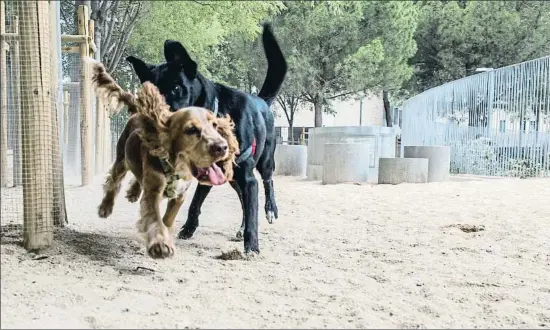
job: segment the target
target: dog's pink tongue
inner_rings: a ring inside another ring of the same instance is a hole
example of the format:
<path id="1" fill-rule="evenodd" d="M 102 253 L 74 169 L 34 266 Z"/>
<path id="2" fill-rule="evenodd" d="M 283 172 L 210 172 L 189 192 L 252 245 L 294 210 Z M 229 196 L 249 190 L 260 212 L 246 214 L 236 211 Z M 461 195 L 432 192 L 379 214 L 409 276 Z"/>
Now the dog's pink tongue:
<path id="1" fill-rule="evenodd" d="M 225 181 L 225 177 L 220 167 L 215 164 L 213 164 L 208 170 L 208 174 L 209 180 L 212 185 L 221 185 L 226 182 Z"/>

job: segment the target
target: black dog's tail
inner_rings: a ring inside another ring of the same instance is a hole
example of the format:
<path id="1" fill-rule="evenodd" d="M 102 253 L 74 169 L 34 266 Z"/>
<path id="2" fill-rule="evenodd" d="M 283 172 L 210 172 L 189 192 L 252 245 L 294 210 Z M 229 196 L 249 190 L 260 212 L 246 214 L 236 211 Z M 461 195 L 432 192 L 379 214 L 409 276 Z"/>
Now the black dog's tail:
<path id="1" fill-rule="evenodd" d="M 287 72 L 287 64 L 283 54 L 272 31 L 270 23 L 265 23 L 262 38 L 264 49 L 268 64 L 267 74 L 261 89 L 258 95 L 261 98 L 269 105 L 271 105 L 275 99 L 281 87 Z"/>

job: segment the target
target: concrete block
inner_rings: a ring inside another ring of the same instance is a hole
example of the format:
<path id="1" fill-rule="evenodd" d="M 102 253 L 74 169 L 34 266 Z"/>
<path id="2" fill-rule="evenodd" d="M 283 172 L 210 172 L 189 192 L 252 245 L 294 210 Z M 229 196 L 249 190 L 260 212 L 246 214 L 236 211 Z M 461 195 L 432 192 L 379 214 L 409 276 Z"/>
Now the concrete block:
<path id="1" fill-rule="evenodd" d="M 428 177 L 428 182 L 437 182 L 448 181 L 450 174 L 450 157 L 451 151 L 449 146 L 404 146 L 404 158 L 425 158 L 429 160 Z"/>
<path id="2" fill-rule="evenodd" d="M 285 145 L 281 144 L 276 146 L 275 153 L 275 175 L 295 176 L 304 177 L 306 176 L 307 162 L 307 146 L 303 145 Z"/>
<path id="3" fill-rule="evenodd" d="M 307 173 L 306 173 L 308 181 L 309 180 L 315 181 L 319 180 L 322 180 L 323 174 L 323 166 L 321 165 L 307 165 Z"/>
<path id="4" fill-rule="evenodd" d="M 428 183 L 428 176 L 429 160 L 425 158 L 379 158 L 379 169 L 378 184 L 420 183 Z"/>
<path id="5" fill-rule="evenodd" d="M 325 143 L 324 148 L 324 158 L 322 184 L 334 184 L 348 182 L 368 182 L 369 178 L 370 163 L 372 151 L 372 143 Z"/>

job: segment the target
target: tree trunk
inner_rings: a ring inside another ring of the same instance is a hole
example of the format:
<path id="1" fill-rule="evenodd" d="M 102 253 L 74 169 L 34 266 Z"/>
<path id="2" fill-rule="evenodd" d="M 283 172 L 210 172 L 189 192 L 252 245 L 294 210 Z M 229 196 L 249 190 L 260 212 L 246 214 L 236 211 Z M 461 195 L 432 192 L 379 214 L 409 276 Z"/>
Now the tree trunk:
<path id="1" fill-rule="evenodd" d="M 389 100 L 388 93 L 385 89 L 383 92 L 383 100 L 384 108 L 385 112 L 386 122 L 387 127 L 392 127 L 392 122 L 391 109 Z"/>
<path id="2" fill-rule="evenodd" d="M 288 144 L 294 144 L 293 126 L 293 124 L 291 123 L 289 123 L 288 132 L 288 134 L 287 138 L 290 143 Z"/>
<path id="3" fill-rule="evenodd" d="M 323 106 L 322 97 L 318 95 L 315 99 L 314 104 L 314 111 L 315 115 L 314 120 L 314 127 L 322 127 L 323 122 L 322 124 L 323 119 L 322 114 L 323 116 Z"/>

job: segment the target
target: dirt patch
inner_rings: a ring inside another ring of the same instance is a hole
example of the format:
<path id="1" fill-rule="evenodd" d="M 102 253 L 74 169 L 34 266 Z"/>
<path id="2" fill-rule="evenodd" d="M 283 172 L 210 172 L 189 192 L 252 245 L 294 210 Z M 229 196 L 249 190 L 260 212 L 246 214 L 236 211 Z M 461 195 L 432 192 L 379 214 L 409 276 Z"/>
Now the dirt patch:
<path id="1" fill-rule="evenodd" d="M 245 259 L 243 253 L 239 250 L 236 248 L 226 252 L 222 252 L 221 255 L 217 256 L 216 259 L 228 261 L 229 260 L 243 260 Z"/>
<path id="2" fill-rule="evenodd" d="M 454 224 L 456 225 L 452 225 L 445 227 L 448 228 L 457 228 L 466 233 L 471 233 L 476 232 L 485 231 L 485 227 L 484 225 L 480 225 L 460 224 Z"/>

